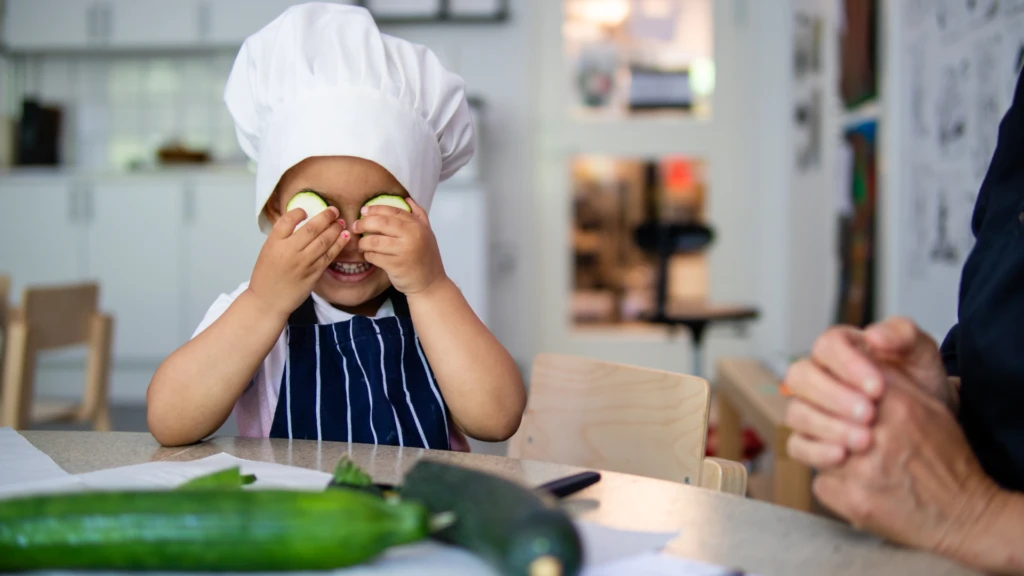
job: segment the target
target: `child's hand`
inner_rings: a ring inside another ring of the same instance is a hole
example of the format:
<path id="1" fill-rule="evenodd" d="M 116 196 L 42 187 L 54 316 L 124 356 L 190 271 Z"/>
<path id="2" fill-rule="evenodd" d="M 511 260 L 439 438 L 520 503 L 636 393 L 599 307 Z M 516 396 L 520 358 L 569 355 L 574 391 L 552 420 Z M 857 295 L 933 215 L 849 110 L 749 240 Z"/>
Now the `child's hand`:
<path id="1" fill-rule="evenodd" d="M 335 207 L 330 207 L 295 230 L 296 226 L 306 218 L 305 210 L 296 209 L 284 214 L 275 224 L 262 248 L 253 271 L 248 290 L 258 296 L 273 312 L 287 317 L 308 297 L 317 281 L 344 248 L 351 236 L 349 232 L 344 230 L 344 222 L 338 220 L 339 212 Z"/>
<path id="2" fill-rule="evenodd" d="M 422 292 L 446 278 L 436 240 L 431 230 L 426 212 L 410 198 L 405 198 L 413 212 L 410 213 L 395 207 L 379 205 L 361 208 L 363 217 L 352 224 L 351 233 L 365 235 L 359 241 L 358 247 L 364 254 L 366 261 L 385 270 L 394 288 L 407 295 Z"/>

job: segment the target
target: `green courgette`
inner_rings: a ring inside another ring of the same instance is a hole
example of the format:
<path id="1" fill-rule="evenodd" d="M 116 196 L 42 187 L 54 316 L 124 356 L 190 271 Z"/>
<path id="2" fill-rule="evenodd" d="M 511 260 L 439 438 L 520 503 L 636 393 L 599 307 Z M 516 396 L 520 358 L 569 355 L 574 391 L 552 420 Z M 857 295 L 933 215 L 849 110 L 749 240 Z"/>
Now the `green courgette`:
<path id="1" fill-rule="evenodd" d="M 455 513 L 455 522 L 449 527 L 434 534 L 435 538 L 470 550 L 489 562 L 505 576 L 574 576 L 580 572 L 583 557 L 581 541 L 575 527 L 567 514 L 556 506 L 552 499 L 514 483 L 485 473 L 431 461 L 420 460 L 406 476 L 401 492 L 403 501 L 419 501 L 432 513 L 451 511 Z"/>
<path id="2" fill-rule="evenodd" d="M 380 205 L 388 206 L 400 209 L 408 212 L 412 211 L 410 206 L 404 198 L 400 196 L 388 194 L 381 194 L 365 202 L 363 206 L 368 207 Z"/>
<path id="3" fill-rule="evenodd" d="M 195 491 L 105 492 L 50 495 L 0 501 L 0 572 L 62 569 L 83 570 L 256 571 L 279 570 L 323 570 L 355 565 L 371 559 L 390 547 L 418 541 L 428 536 L 432 522 L 424 506 L 414 502 L 391 503 L 368 494 L 347 490 L 315 492 L 226 490 Z"/>
<path id="4" fill-rule="evenodd" d="M 313 191 L 305 190 L 299 192 L 289 200 L 286 206 L 286 213 L 298 208 L 303 209 L 307 217 L 296 226 L 296 230 L 311 219 L 328 208 L 327 202 L 319 195 Z"/>
<path id="5" fill-rule="evenodd" d="M 253 484 L 257 478 L 253 475 L 242 475 L 239 467 L 234 467 L 193 478 L 178 486 L 177 490 L 204 490 L 215 489 L 234 490 L 239 489 L 246 485 Z"/>

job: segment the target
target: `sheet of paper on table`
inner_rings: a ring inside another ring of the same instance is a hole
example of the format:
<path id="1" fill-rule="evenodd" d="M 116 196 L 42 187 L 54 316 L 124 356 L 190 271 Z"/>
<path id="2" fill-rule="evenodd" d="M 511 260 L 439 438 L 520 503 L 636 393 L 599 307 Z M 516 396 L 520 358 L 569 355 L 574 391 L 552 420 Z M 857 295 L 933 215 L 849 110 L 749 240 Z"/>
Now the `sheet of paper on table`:
<path id="1" fill-rule="evenodd" d="M 188 462 L 154 462 L 75 475 L 69 475 L 21 436 L 9 428 L 0 428 L 0 498 L 29 494 L 83 490 L 169 489 L 200 475 L 236 466 L 244 473 L 257 476 L 251 489 L 277 488 L 322 490 L 332 476 L 327 473 L 280 464 L 245 460 L 223 453 Z M 729 572 L 717 567 L 712 567 L 654 553 L 678 536 L 678 532 L 654 533 L 617 530 L 582 521 L 576 521 L 587 555 L 583 576 L 608 576 L 619 574 L 660 576 L 664 574 L 683 576 L 721 576 Z M 339 576 L 414 575 L 476 576 L 496 574 L 491 568 L 469 552 L 432 542 L 394 549 L 372 564 L 333 572 Z"/>

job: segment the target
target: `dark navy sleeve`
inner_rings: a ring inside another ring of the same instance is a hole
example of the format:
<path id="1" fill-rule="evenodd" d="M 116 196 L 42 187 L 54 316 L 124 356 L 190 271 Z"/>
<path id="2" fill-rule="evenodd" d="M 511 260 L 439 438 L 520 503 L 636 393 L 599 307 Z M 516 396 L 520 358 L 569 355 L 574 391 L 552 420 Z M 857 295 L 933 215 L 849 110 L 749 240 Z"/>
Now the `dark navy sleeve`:
<path id="1" fill-rule="evenodd" d="M 959 325 L 957 324 L 951 328 L 941 345 L 940 350 L 941 358 L 948 376 L 955 377 L 960 377 L 957 351 L 958 331 Z"/>

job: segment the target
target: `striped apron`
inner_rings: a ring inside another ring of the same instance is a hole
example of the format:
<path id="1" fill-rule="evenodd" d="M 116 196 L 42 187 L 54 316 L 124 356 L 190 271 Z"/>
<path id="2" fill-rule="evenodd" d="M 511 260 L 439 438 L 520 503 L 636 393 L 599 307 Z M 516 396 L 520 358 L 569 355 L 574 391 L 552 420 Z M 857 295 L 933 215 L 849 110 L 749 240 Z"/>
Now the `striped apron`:
<path id="1" fill-rule="evenodd" d="M 288 352 L 270 437 L 365 443 L 440 449 L 450 449 L 447 408 L 415 332 L 404 296 L 393 290 L 392 300 L 396 316 L 378 319 L 356 316 L 350 320 L 328 325 L 318 325 L 312 298 L 307 299 L 290 317 L 286 331 Z"/>

